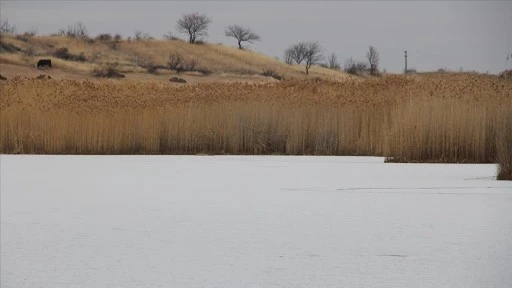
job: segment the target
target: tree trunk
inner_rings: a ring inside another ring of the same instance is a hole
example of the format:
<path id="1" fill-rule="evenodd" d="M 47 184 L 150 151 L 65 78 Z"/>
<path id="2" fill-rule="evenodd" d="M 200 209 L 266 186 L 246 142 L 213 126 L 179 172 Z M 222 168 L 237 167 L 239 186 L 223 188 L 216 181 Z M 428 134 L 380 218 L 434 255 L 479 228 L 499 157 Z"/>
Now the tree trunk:
<path id="1" fill-rule="evenodd" d="M 242 49 L 241 42 L 242 41 L 238 41 L 238 45 L 240 50 Z"/>

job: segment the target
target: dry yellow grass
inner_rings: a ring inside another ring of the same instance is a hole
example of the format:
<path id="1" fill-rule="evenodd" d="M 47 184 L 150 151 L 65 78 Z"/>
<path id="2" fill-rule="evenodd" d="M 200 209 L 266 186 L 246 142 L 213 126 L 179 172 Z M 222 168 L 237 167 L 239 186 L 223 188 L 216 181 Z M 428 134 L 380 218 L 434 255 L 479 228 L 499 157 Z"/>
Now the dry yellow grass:
<path id="1" fill-rule="evenodd" d="M 392 157 L 391 161 L 412 162 L 497 162 L 497 140 L 511 120 L 504 116 L 512 113 L 512 82 L 489 76 L 462 74 L 434 75 L 412 77 L 394 76 L 362 81 L 331 82 L 317 81 L 296 81 L 262 84 L 222 84 L 216 83 L 179 86 L 152 81 L 121 81 L 110 80 L 94 81 L 14 79 L 0 83 L 0 153 L 99 154 L 195 154 L 199 153 L 224 154 L 353 155 L 372 155 Z"/>
<path id="2" fill-rule="evenodd" d="M 91 42 L 73 38 L 44 36 L 34 37 L 25 42 L 9 36 L 1 38 L 3 42 L 14 45 L 22 49 L 19 53 L 0 54 L 0 63 L 7 63 L 34 66 L 38 58 L 44 57 L 56 62 L 55 67 L 62 68 L 79 72 L 89 71 L 100 66 L 114 66 L 123 73 L 138 72 L 146 71 L 140 67 L 141 62 L 149 62 L 161 66 L 166 66 L 170 54 L 177 53 L 183 56 L 185 61 L 195 60 L 198 67 L 205 68 L 216 74 L 259 75 L 266 69 L 274 70 L 278 74 L 283 76 L 287 79 L 301 79 L 306 78 L 304 67 L 295 65 L 288 65 L 260 53 L 214 44 L 193 45 L 183 41 L 154 40 L 126 41 L 121 41 L 116 44 L 116 49 L 112 49 L 112 42 L 104 42 L 96 40 Z M 325 80 L 338 81 L 354 77 L 343 72 L 314 66 L 310 71 L 310 78 L 320 77 Z M 88 62 L 60 61 L 51 55 L 57 48 L 68 48 L 69 53 L 76 55 L 83 53 Z M 36 56 L 25 56 L 26 49 L 31 49 Z"/>

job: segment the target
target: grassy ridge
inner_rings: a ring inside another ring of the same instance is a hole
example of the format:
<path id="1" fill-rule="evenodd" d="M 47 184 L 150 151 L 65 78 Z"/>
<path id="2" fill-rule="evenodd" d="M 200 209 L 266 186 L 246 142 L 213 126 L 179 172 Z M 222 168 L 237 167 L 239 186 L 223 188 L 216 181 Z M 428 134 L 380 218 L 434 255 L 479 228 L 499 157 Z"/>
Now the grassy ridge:
<path id="1" fill-rule="evenodd" d="M 480 163 L 497 161 L 498 155 L 497 140 L 508 128 L 512 111 L 512 83 L 495 77 L 463 74 L 404 77 L 397 76 L 361 81 L 335 82 L 287 82 L 255 85 L 233 84 L 202 84 L 177 87 L 154 82 L 114 81 L 28 80 L 16 79 L 0 83 L 0 153 L 100 154 L 192 154 L 201 153 L 222 154 L 353 155 L 374 155 L 391 157 L 389 161 L 454 162 Z"/>
<path id="2" fill-rule="evenodd" d="M 51 58 L 55 68 L 81 73 L 89 73 L 95 69 L 103 67 L 114 67 L 123 73 L 146 73 L 146 65 L 150 64 L 160 67 L 166 67 L 170 54 L 180 54 L 185 62 L 194 62 L 197 68 L 205 69 L 215 74 L 227 74 L 248 75 L 261 74 L 266 70 L 271 70 L 287 79 L 297 79 L 306 78 L 304 66 L 294 65 L 288 65 L 278 60 L 260 53 L 217 44 L 206 43 L 201 45 L 193 45 L 183 41 L 156 40 L 108 41 L 92 40 L 86 41 L 74 38 L 54 36 L 36 36 L 24 41 L 5 35 L 0 41 L 6 45 L 10 45 L 18 50 L 7 53 L 0 53 L 0 63 L 7 63 L 33 67 L 39 58 Z M 316 66 L 311 68 L 311 76 L 332 80 L 343 80 L 352 77 L 343 72 Z M 56 57 L 55 52 L 61 48 L 67 48 L 71 55 L 83 55 L 86 61 L 65 61 Z M 161 69 L 159 73 L 172 73 Z"/>

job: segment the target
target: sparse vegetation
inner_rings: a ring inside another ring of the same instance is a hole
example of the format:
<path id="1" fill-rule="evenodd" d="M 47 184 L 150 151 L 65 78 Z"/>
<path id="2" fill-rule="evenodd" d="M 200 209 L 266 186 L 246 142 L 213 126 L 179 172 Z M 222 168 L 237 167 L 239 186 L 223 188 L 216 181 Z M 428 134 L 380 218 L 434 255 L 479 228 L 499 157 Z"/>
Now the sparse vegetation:
<path id="1" fill-rule="evenodd" d="M 187 67 L 196 66 L 192 68 L 185 67 L 180 72 L 198 73 L 202 75 L 221 74 L 250 75 L 261 74 L 263 68 L 271 69 L 286 79 L 296 79 L 305 78 L 303 67 L 286 65 L 280 61 L 262 54 L 214 44 L 191 45 L 185 41 L 151 40 L 147 39 L 138 41 L 117 40 L 105 41 L 95 40 L 91 42 L 76 38 L 56 36 L 36 36 L 27 43 L 20 41 L 13 36 L 5 36 L 0 42 L 0 62 L 32 67 L 39 57 L 53 56 L 56 50 L 60 48 L 68 48 L 67 53 L 74 56 L 74 61 L 65 60 L 68 56 L 64 53 L 62 60 L 57 67 L 65 69 L 66 71 L 90 74 L 94 68 L 116 64 L 116 68 L 124 73 L 142 73 L 146 72 L 162 74 L 168 73 L 168 55 L 176 53 L 181 54 Z M 309 72 L 315 77 L 319 77 L 323 79 L 340 80 L 347 78 L 346 74 L 329 69 L 325 69 L 315 66 Z M 31 56 L 27 57 L 27 50 Z M 153 67 L 159 67 L 155 71 Z"/>

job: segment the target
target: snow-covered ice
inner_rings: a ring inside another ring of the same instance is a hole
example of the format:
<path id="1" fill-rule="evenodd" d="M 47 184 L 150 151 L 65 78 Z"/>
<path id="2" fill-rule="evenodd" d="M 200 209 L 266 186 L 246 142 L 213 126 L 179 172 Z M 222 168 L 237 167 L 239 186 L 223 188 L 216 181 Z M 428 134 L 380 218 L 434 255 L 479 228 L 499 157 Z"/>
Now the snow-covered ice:
<path id="1" fill-rule="evenodd" d="M 496 165 L 428 164 L 384 164 L 382 158 L 365 157 L 204 156 L 28 156 L 0 155 L 1 177 L 1 288 L 40 287 L 343 287 L 504 287 L 512 287 L 512 182 L 495 181 Z"/>

